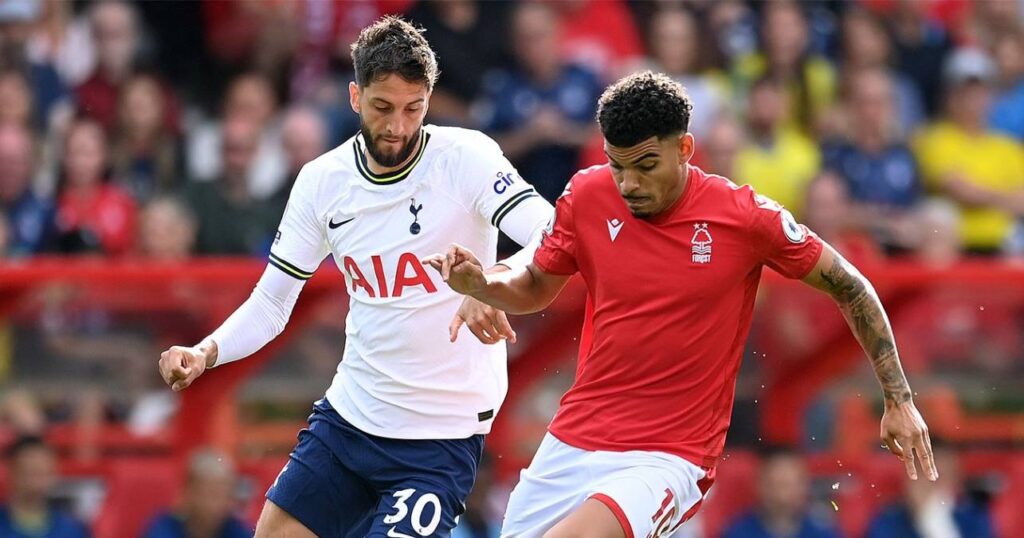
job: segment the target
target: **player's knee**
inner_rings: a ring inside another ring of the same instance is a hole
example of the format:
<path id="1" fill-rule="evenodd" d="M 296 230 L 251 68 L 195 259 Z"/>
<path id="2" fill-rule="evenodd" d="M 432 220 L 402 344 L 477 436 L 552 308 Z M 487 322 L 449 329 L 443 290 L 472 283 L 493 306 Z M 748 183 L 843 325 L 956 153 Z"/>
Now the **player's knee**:
<path id="1" fill-rule="evenodd" d="M 256 526 L 254 538 L 316 538 L 316 534 L 311 531 L 300 522 L 268 499 L 264 506 Z"/>

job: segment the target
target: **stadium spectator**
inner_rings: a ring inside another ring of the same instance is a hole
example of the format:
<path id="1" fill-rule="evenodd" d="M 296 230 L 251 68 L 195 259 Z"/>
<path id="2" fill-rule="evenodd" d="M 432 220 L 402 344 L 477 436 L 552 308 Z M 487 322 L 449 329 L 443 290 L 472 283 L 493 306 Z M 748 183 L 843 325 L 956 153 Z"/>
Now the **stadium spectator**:
<path id="1" fill-rule="evenodd" d="M 775 78 L 765 77 L 754 83 L 750 91 L 747 117 L 749 132 L 747 141 L 737 155 L 734 169 L 736 181 L 749 184 L 759 193 L 778 202 L 798 216 L 802 213 L 807 185 L 814 179 L 820 167 L 821 157 L 817 146 L 797 130 L 785 126 L 789 106 L 783 82 Z"/>
<path id="2" fill-rule="evenodd" d="M 756 14 L 747 3 L 741 0 L 722 0 L 712 3 L 708 6 L 707 17 L 709 36 L 714 45 L 715 67 L 722 68 L 734 65 L 738 60 L 755 52 L 758 46 L 758 18 Z"/>
<path id="3" fill-rule="evenodd" d="M 855 206 L 851 199 L 847 183 L 834 173 L 824 172 L 807 186 L 804 219 L 809 228 L 834 247 L 845 257 L 855 263 L 859 264 L 876 261 L 880 254 L 879 248 L 870 236 L 864 233 L 859 223 Z M 794 335 L 798 339 L 811 340 L 806 334 Z"/>
<path id="4" fill-rule="evenodd" d="M 33 97 L 28 81 L 20 70 L 8 69 L 0 72 L 0 124 L 6 125 L 11 124 L 29 128 L 34 130 L 36 126 L 34 121 L 33 104 Z"/>
<path id="5" fill-rule="evenodd" d="M 956 453 L 947 448 L 937 448 L 934 453 L 936 465 L 943 470 L 937 481 L 905 481 L 904 502 L 884 508 L 872 521 L 866 534 L 866 538 L 921 538 L 955 536 L 975 538 L 995 538 L 995 533 L 987 507 L 971 500 L 961 493 L 961 479 Z"/>
<path id="6" fill-rule="evenodd" d="M 277 193 L 271 198 L 270 203 L 274 206 L 273 210 L 277 216 L 282 215 L 293 184 L 299 172 L 304 165 L 319 156 L 327 150 L 327 126 L 321 116 L 313 108 L 297 106 L 286 111 L 282 120 L 282 142 L 287 164 L 287 173 Z"/>
<path id="7" fill-rule="evenodd" d="M 258 165 L 257 156 L 260 140 L 260 125 L 242 116 L 232 116 L 224 123 L 221 149 L 223 157 L 223 173 L 212 181 L 193 182 L 187 189 L 186 196 L 189 205 L 196 213 L 199 225 L 197 249 L 202 254 L 255 254 L 265 252 L 269 247 L 271 237 L 280 218 L 271 206 L 256 199 L 251 193 L 247 182 L 253 167 Z"/>
<path id="8" fill-rule="evenodd" d="M 559 16 L 560 29 L 557 50 L 560 56 L 570 63 L 582 66 L 608 80 L 622 74 L 625 67 L 632 65 L 641 60 L 644 52 L 642 39 L 626 0 L 564 0 L 549 3 Z"/>
<path id="9" fill-rule="evenodd" d="M 736 74 L 745 84 L 750 85 L 766 77 L 774 78 L 782 84 L 787 105 L 784 126 L 806 132 L 814 132 L 821 117 L 834 101 L 836 94 L 836 76 L 832 65 L 825 58 L 808 53 L 809 33 L 807 20 L 799 4 L 785 1 L 764 4 L 761 26 L 762 51 L 747 55 L 739 59 L 735 68 Z"/>
<path id="10" fill-rule="evenodd" d="M 918 229 L 915 258 L 922 263 L 931 267 L 942 268 L 947 267 L 961 258 L 962 246 L 959 233 L 960 219 L 959 211 L 955 204 L 946 199 L 932 198 L 921 203 L 917 209 L 916 221 Z"/>
<path id="11" fill-rule="evenodd" d="M 137 201 L 145 201 L 157 194 L 169 192 L 179 186 L 183 172 L 181 149 L 177 135 L 164 121 L 168 103 L 158 80 L 150 75 L 134 75 L 124 83 L 120 98 L 117 127 L 112 145 L 112 160 L 114 176 L 131 192 Z"/>
<path id="12" fill-rule="evenodd" d="M 28 82 L 33 97 L 34 109 L 33 125 L 39 130 L 45 126 L 53 108 L 62 100 L 67 97 L 67 91 L 51 61 L 45 58 L 37 58 L 29 53 L 28 46 L 33 29 L 41 14 L 42 3 L 32 0 L 11 0 L 0 3 L 0 70 L 13 69 L 21 71 Z"/>
<path id="13" fill-rule="evenodd" d="M 0 259 L 9 257 L 10 232 L 6 214 L 2 211 L 0 211 Z"/>
<path id="14" fill-rule="evenodd" d="M 760 466 L 758 486 L 758 507 L 741 517 L 724 532 L 723 538 L 832 538 L 841 536 L 831 523 L 814 517 L 808 509 L 810 480 L 805 465 L 797 454 L 786 450 L 766 455 Z"/>
<path id="15" fill-rule="evenodd" d="M 185 487 L 178 507 L 174 510 L 156 517 L 143 534 L 143 538 L 243 538 L 252 536 L 252 528 L 233 515 L 237 503 L 235 493 L 237 482 L 235 470 L 228 456 L 219 452 L 207 449 L 198 451 L 191 456 L 188 467 Z"/>
<path id="16" fill-rule="evenodd" d="M 650 53 L 649 68 L 669 75 L 684 86 L 695 104 L 690 129 L 697 137 L 706 134 L 714 117 L 722 112 L 727 103 L 726 82 L 721 75 L 716 77 L 705 72 L 708 67 L 706 60 L 710 55 L 704 49 L 708 46 L 706 41 L 699 39 L 699 22 L 693 12 L 686 9 L 670 8 L 659 11 L 651 20 L 648 39 Z"/>
<path id="17" fill-rule="evenodd" d="M 25 389 L 14 389 L 5 393 L 0 401 L 0 418 L 5 430 L 13 434 L 15 438 L 23 436 L 37 436 L 42 434 L 47 424 L 47 420 L 36 396 L 31 392 Z"/>
<path id="18" fill-rule="evenodd" d="M 592 120 L 601 88 L 596 75 L 580 67 L 568 64 L 552 53 L 559 39 L 559 20 L 551 7 L 545 4 L 532 2 L 516 5 L 512 20 L 512 37 L 518 68 L 489 73 L 485 85 L 482 128 L 491 133 L 520 173 L 549 201 L 554 201 L 562 191 L 567 181 L 578 168 L 581 147 L 589 141 L 594 131 Z"/>
<path id="19" fill-rule="evenodd" d="M 53 204 L 47 200 L 36 195 L 31 188 L 31 179 L 35 162 L 31 134 L 24 127 L 12 124 L 0 125 L 0 209 L 4 214 L 8 232 L 7 255 L 21 256 L 34 254 L 42 250 L 51 237 L 54 211 Z"/>
<path id="20" fill-rule="evenodd" d="M 80 112 L 95 119 L 110 132 L 117 123 L 121 87 L 127 80 L 137 65 L 140 54 L 141 33 L 139 15 L 136 6 L 121 0 L 104 0 L 93 5 L 90 14 L 90 23 L 97 53 L 97 63 L 91 75 L 75 89 L 75 98 Z"/>
<path id="21" fill-rule="evenodd" d="M 188 175 L 195 180 L 209 180 L 222 174 L 225 164 L 218 150 L 221 146 L 223 124 L 239 119 L 250 122 L 257 127 L 259 136 L 252 166 L 247 173 L 247 187 L 252 195 L 261 200 L 273 195 L 279 187 L 286 170 L 285 158 L 281 145 L 280 125 L 277 119 L 278 99 L 269 79 L 256 73 L 246 73 L 235 78 L 228 89 L 224 102 L 222 121 L 207 121 L 191 130 L 186 145 L 188 159 L 187 166 Z"/>
<path id="22" fill-rule="evenodd" d="M 896 8 L 887 17 L 893 37 L 897 68 L 913 81 L 923 99 L 926 114 L 930 117 L 935 116 L 941 109 L 941 93 L 936 90 L 942 86 L 942 76 L 943 62 L 952 49 L 953 45 L 945 29 L 938 23 L 930 19 L 928 11 L 931 3 L 914 0 L 898 0 Z"/>
<path id="23" fill-rule="evenodd" d="M 56 466 L 56 457 L 51 448 L 39 437 L 19 437 L 7 450 L 9 481 L 10 487 L 7 506 L 0 507 L 0 536 L 7 538 L 85 538 L 90 534 L 85 526 L 69 514 L 50 506 L 49 497 L 59 478 Z"/>
<path id="24" fill-rule="evenodd" d="M 957 42 L 964 45 L 970 45 L 988 49 L 994 45 L 994 40 L 1004 33 L 1020 31 L 1020 24 L 1024 21 L 1024 15 L 1018 2 L 999 0 L 975 0 L 969 3 L 964 19 L 960 21 L 960 25 Z"/>
<path id="25" fill-rule="evenodd" d="M 158 197 L 153 199 L 144 206 L 140 214 L 139 245 L 139 254 L 148 259 L 171 262 L 184 262 L 194 251 L 197 233 L 196 218 L 179 199 L 171 197 Z"/>
<path id="26" fill-rule="evenodd" d="M 726 177 L 736 177 L 735 166 L 737 156 L 745 141 L 745 135 L 744 128 L 737 119 L 730 114 L 726 113 L 713 120 L 711 126 L 703 140 L 704 149 L 700 154 L 700 158 L 697 163 L 708 172 Z"/>
<path id="27" fill-rule="evenodd" d="M 851 129 L 847 140 L 826 145 L 823 149 L 824 167 L 836 173 L 845 183 L 854 207 L 851 223 L 858 223 L 861 229 L 871 233 L 879 243 L 890 249 L 910 248 L 912 240 L 907 233 L 913 218 L 913 208 L 921 197 L 922 189 L 913 153 L 900 134 L 894 99 L 894 84 L 887 72 L 875 67 L 859 71 L 851 77 L 846 103 Z"/>
<path id="28" fill-rule="evenodd" d="M 996 83 L 996 91 L 989 119 L 992 128 L 1013 137 L 1019 142 L 1024 142 L 1024 31 L 1018 30 L 1002 34 L 994 41 L 993 54 L 998 70 L 998 77 Z"/>
<path id="29" fill-rule="evenodd" d="M 66 137 L 62 171 L 61 185 L 58 195 L 56 219 L 57 249 L 66 253 L 99 252 L 110 255 L 123 254 L 133 246 L 136 223 L 136 204 L 128 193 L 111 182 L 108 174 L 109 162 L 106 136 L 100 124 L 91 119 L 80 119 L 71 125 Z"/>
<path id="30" fill-rule="evenodd" d="M 936 191 L 944 193 L 958 203 L 962 211 L 961 235 L 966 249 L 975 254 L 994 254 L 1000 252 L 1009 237 L 1015 216 L 1024 214 L 1024 150 L 1012 139 L 992 131 L 987 125 L 995 68 L 991 59 L 978 49 L 961 49 L 951 56 L 944 71 L 946 98 L 946 117 L 925 129 L 914 141 L 914 149 L 926 184 Z"/>
<path id="31" fill-rule="evenodd" d="M 470 0 L 430 0 L 417 3 L 408 14 L 409 18 L 424 28 L 438 57 L 439 70 L 443 73 L 433 91 L 427 119 L 438 124 L 470 126 L 471 122 L 471 106 L 481 93 L 484 75 L 488 70 L 504 66 L 508 63 L 505 48 L 508 32 L 505 23 L 510 3 Z"/>
<path id="32" fill-rule="evenodd" d="M 902 135 L 907 136 L 926 119 L 924 107 L 919 89 L 907 75 L 891 69 L 894 54 L 891 39 L 887 30 L 880 19 L 873 13 L 865 9 L 851 8 L 844 13 L 842 21 L 842 48 L 841 59 L 843 87 L 848 87 L 850 80 L 863 70 L 879 70 L 890 72 L 892 90 L 893 106 L 891 112 L 897 121 L 891 122 L 891 128 L 898 129 Z"/>

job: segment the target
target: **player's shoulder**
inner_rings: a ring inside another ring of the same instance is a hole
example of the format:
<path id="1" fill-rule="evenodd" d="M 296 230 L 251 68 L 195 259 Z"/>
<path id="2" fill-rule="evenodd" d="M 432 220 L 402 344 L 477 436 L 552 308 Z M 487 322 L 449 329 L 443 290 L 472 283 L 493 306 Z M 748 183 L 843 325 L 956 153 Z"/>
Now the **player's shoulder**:
<path id="1" fill-rule="evenodd" d="M 722 207 L 735 207 L 739 209 L 750 209 L 756 206 L 758 195 L 750 185 L 737 183 L 731 179 L 721 175 L 706 172 L 698 167 L 690 164 L 691 172 L 689 180 L 696 183 L 694 187 L 702 198 L 710 198 L 709 202 Z"/>
<path id="2" fill-rule="evenodd" d="M 580 170 L 571 177 L 566 187 L 567 191 L 578 193 L 595 194 L 607 191 L 606 187 L 610 185 L 614 186 L 614 179 L 609 165 L 606 163 L 588 167 Z"/>
<path id="3" fill-rule="evenodd" d="M 356 176 L 355 160 L 356 156 L 355 143 L 357 137 L 353 136 L 338 146 L 329 150 L 303 165 L 296 179 L 296 185 L 309 189 L 317 189 L 326 177 L 331 177 L 330 183 L 337 185 L 344 185 L 347 181 Z"/>
<path id="4" fill-rule="evenodd" d="M 468 152 L 493 152 L 501 154 L 501 149 L 491 137 L 480 131 L 466 128 L 446 126 L 424 125 L 424 131 L 431 137 L 426 151 L 436 153 L 461 154 Z"/>

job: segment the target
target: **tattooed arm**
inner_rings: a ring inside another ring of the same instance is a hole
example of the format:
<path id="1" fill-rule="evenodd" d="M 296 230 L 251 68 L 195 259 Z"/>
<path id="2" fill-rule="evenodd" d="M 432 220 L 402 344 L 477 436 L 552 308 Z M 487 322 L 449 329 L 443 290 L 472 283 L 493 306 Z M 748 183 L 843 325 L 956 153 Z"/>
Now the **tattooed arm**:
<path id="1" fill-rule="evenodd" d="M 915 451 L 926 476 L 933 481 L 937 478 L 927 427 L 912 400 L 912 393 L 901 366 L 889 321 L 878 297 L 870 282 L 830 246 L 826 244 L 815 267 L 802 281 L 829 294 L 837 303 L 857 339 L 869 358 L 882 389 L 885 405 L 881 426 L 882 441 L 890 451 L 904 461 L 908 475 L 913 479 L 918 478 L 913 458 Z"/>

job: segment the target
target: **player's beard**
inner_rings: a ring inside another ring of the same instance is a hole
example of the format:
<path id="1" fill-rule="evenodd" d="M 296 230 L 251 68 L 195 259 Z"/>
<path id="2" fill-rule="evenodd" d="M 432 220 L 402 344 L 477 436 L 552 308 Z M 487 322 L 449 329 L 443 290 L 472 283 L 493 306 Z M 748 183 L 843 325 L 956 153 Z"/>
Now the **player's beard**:
<path id="1" fill-rule="evenodd" d="M 370 157 L 379 165 L 386 168 L 395 167 L 404 162 L 413 152 L 419 140 L 421 129 L 417 129 L 415 136 L 409 138 L 401 148 L 396 152 L 391 153 L 385 152 L 378 148 L 378 143 L 382 136 L 380 135 L 374 135 L 360 117 L 360 127 L 361 133 L 366 144 L 366 150 Z"/>

